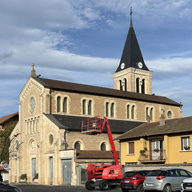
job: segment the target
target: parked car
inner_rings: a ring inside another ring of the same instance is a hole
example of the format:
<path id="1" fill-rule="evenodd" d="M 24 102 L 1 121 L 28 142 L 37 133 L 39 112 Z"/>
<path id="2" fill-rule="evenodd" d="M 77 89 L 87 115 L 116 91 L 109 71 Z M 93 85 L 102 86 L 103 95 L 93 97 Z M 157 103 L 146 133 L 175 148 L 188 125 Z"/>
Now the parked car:
<path id="1" fill-rule="evenodd" d="M 137 192 L 142 192 L 143 190 L 143 183 L 145 179 L 145 176 L 151 171 L 147 170 L 142 170 L 140 171 L 131 171 L 125 172 L 125 173 L 122 179 L 121 178 L 120 186 L 123 192 L 128 192 L 130 190 L 137 190 Z"/>
<path id="2" fill-rule="evenodd" d="M 3 192 L 9 192 L 7 191 L 12 192 L 21 192 L 23 191 L 19 188 L 14 186 L 8 185 L 10 184 L 6 184 L 2 182 L 0 182 L 0 191 Z"/>
<path id="3" fill-rule="evenodd" d="M 177 168 L 174 168 L 170 169 L 164 169 L 152 170 L 147 176 L 143 184 L 144 190 L 154 190 L 166 192 L 176 191 L 180 191 L 181 189 L 181 184 L 183 180 L 187 178 L 192 176 L 192 173 L 186 170 Z"/>
<path id="4" fill-rule="evenodd" d="M 181 192 L 188 191 L 192 191 L 192 178 L 186 178 L 188 179 L 184 179 L 181 185 Z"/>

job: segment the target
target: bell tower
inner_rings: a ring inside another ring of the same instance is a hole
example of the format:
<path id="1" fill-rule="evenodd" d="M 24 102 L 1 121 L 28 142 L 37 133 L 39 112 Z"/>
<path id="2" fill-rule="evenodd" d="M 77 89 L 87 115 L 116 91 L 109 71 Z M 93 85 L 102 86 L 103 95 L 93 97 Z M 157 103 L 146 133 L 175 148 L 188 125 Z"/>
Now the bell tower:
<path id="1" fill-rule="evenodd" d="M 114 85 L 114 89 L 122 90 L 123 91 L 127 91 L 146 94 L 152 94 L 152 74 L 153 72 L 149 70 L 145 64 L 136 36 L 133 26 L 132 21 L 132 8 L 131 6 L 131 11 L 130 15 L 131 15 L 130 25 L 126 41 L 124 47 L 121 59 L 118 67 L 115 73 L 112 74 L 113 78 Z"/>

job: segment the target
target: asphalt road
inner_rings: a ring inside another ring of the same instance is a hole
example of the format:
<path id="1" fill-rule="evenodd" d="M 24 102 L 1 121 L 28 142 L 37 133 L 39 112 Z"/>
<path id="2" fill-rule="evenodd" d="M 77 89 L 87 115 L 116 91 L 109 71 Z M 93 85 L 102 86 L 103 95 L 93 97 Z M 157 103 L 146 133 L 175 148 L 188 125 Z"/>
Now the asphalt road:
<path id="1" fill-rule="evenodd" d="M 21 192 L 47 192 L 51 191 L 58 192 L 70 192 L 68 191 L 73 192 L 97 192 L 102 191 L 98 188 L 96 188 L 92 191 L 88 191 L 84 186 L 58 186 L 42 185 L 14 185 L 18 187 L 23 191 Z M 122 192 L 121 188 L 117 187 L 119 188 L 113 189 L 108 190 L 108 192 Z"/>

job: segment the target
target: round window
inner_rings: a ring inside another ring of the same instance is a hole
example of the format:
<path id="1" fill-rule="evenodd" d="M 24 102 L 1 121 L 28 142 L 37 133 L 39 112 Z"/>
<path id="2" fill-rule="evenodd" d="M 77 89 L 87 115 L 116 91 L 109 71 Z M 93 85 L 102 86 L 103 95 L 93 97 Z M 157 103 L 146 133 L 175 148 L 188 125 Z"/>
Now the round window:
<path id="1" fill-rule="evenodd" d="M 170 111 L 167 112 L 167 116 L 170 120 L 172 117 L 172 112 Z"/>
<path id="2" fill-rule="evenodd" d="M 49 136 L 49 144 L 52 145 L 53 143 L 53 135 L 51 133 Z"/>

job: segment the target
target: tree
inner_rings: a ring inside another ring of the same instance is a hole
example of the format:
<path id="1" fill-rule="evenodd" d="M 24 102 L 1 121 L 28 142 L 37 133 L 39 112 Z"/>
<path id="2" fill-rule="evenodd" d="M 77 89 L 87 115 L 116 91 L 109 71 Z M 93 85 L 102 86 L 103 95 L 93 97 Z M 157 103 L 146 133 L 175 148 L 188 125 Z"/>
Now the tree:
<path id="1" fill-rule="evenodd" d="M 10 145 L 11 141 L 15 140 L 16 138 L 19 134 L 14 135 L 12 138 L 9 138 L 9 137 L 15 126 L 15 123 L 8 127 L 5 127 L 3 131 L 2 129 L 0 132 L 0 163 L 4 164 L 8 164 L 9 162 L 9 154 L 14 150 L 9 150 Z"/>

